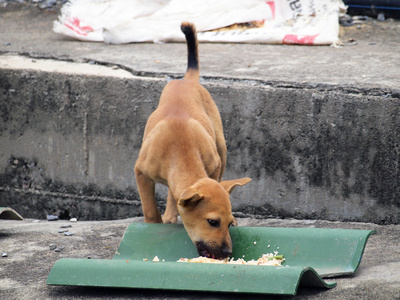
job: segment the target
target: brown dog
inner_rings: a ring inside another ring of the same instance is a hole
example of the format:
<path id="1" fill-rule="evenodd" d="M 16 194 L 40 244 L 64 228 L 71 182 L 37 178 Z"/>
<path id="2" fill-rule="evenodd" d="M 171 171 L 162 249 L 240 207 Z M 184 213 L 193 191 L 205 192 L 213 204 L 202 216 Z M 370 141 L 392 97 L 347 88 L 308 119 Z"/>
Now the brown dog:
<path id="1" fill-rule="evenodd" d="M 135 167 L 135 173 L 145 219 L 146 223 L 176 223 L 179 212 L 185 228 L 196 247 L 199 255 L 214 258 L 222 258 L 232 255 L 232 245 L 228 227 L 236 222 L 232 215 L 229 194 L 235 186 L 247 184 L 251 179 L 245 178 L 220 182 L 225 168 L 226 160 L 226 147 L 221 120 L 218 110 L 209 93 L 199 83 L 198 47 L 196 33 L 194 25 L 189 23 L 182 23 L 181 28 L 186 37 L 188 52 L 188 67 L 184 79 L 171 81 L 164 89 L 161 95 L 158 107 L 149 118 L 145 129 L 142 146 Z M 156 206 L 155 193 L 155 183 L 161 183 L 169 187 L 166 209 L 163 219 Z"/>

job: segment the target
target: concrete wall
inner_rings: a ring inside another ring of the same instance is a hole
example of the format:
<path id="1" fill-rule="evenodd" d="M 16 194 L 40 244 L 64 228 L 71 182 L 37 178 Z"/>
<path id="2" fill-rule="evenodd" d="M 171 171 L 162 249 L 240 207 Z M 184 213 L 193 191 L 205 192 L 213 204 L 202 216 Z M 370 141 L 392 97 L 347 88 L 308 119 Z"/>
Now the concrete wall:
<path id="1" fill-rule="evenodd" d="M 381 90 L 344 86 L 312 86 L 274 82 L 248 81 L 209 78 L 204 82 L 221 111 L 228 148 L 228 164 L 224 179 L 248 176 L 254 179 L 249 185 L 235 189 L 232 196 L 233 208 L 240 215 L 248 215 L 360 221 L 383 223 L 400 223 L 400 153 L 400 92 L 395 90 Z M 133 168 L 141 143 L 142 134 L 147 118 L 154 109 L 166 80 L 162 78 L 118 77 L 98 75 L 93 76 L 32 70 L 2 68 L 0 75 L 0 206 L 10 206 L 26 217 L 44 218 L 48 214 L 54 213 L 66 218 L 74 216 L 83 219 L 109 219 L 140 215 L 141 209 L 134 178 Z M 166 189 L 158 189 L 159 204 L 162 208 Z"/>
<path id="2" fill-rule="evenodd" d="M 400 219 L 400 175 L 399 171 L 400 151 L 400 101 L 398 91 L 395 96 L 388 91 L 382 91 L 323 86 L 314 88 L 301 86 L 283 87 L 259 84 L 252 87 L 232 86 L 224 88 L 217 86 L 210 89 L 212 94 L 225 103 L 219 102 L 224 118 L 229 151 L 229 161 L 228 174 L 233 177 L 245 174 L 254 179 L 250 192 L 247 188 L 241 196 L 243 200 L 235 206 L 240 211 L 258 214 L 302 218 L 319 218 L 333 220 L 346 220 L 385 223 L 398 223 Z"/>

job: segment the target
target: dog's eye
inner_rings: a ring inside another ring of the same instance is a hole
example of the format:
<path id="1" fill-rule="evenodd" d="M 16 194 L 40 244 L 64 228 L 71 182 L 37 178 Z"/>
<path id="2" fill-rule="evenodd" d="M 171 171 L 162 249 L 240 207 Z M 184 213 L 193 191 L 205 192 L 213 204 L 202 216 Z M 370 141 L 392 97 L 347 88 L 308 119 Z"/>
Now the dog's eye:
<path id="1" fill-rule="evenodd" d="M 217 220 L 207 219 L 208 222 L 210 226 L 215 227 L 219 227 L 220 225 L 220 224 Z"/>

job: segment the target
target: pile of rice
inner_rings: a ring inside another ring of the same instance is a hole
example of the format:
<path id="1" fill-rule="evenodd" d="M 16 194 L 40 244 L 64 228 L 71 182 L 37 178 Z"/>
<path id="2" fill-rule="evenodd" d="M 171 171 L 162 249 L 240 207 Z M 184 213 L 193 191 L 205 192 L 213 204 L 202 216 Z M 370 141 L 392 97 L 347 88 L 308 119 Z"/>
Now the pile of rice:
<path id="1" fill-rule="evenodd" d="M 221 260 L 203 257 L 199 257 L 190 259 L 184 258 L 180 259 L 176 262 L 202 263 L 211 263 L 228 264 L 249 265 L 253 265 L 276 266 L 281 266 L 281 265 L 285 259 L 282 255 L 278 255 L 278 252 L 263 254 L 261 258 L 254 260 L 247 261 L 242 258 L 236 260 L 233 258 L 230 259 L 228 258 Z"/>

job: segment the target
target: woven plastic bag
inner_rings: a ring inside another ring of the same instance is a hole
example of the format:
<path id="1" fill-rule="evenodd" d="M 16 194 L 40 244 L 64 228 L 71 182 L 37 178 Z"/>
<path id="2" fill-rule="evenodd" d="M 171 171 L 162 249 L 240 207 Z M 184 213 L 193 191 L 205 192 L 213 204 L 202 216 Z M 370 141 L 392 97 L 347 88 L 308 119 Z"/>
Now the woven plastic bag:
<path id="1" fill-rule="evenodd" d="M 269 1 L 255 0 L 134 0 L 127 1 L 116 0 L 77 0 L 69 2 L 63 6 L 59 20 L 54 23 L 54 31 L 74 38 L 86 41 L 102 41 L 116 44 L 138 42 L 155 42 L 184 41 L 184 37 L 180 30 L 181 21 L 194 22 L 199 32 L 199 41 L 216 42 L 298 44 L 317 45 L 338 43 L 339 29 L 339 13 L 346 8 L 341 0 L 273 0 Z"/>

